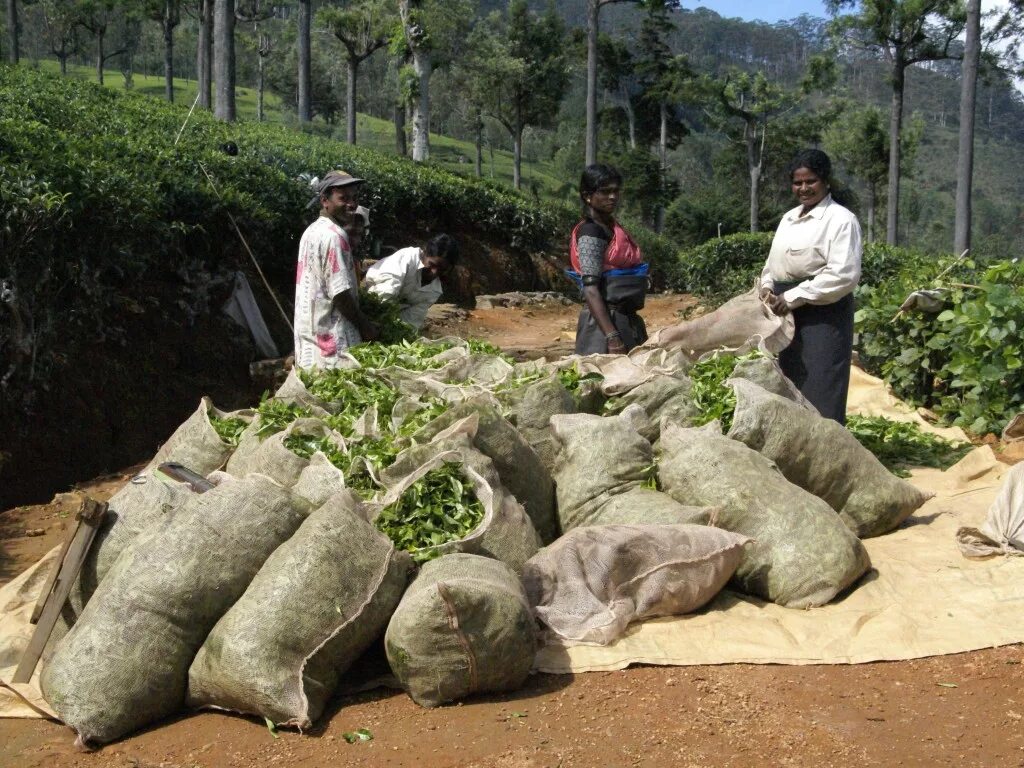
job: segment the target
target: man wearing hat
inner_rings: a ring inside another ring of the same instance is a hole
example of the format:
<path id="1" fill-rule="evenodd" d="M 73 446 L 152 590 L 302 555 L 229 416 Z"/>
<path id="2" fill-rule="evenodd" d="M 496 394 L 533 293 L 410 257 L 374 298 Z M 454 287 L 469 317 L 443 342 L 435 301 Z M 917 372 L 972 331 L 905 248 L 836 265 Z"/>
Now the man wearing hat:
<path id="1" fill-rule="evenodd" d="M 354 214 L 358 207 L 358 190 L 363 181 L 343 171 L 329 171 L 316 185 L 320 206 L 320 216 L 305 230 L 300 241 L 296 275 L 294 338 L 295 342 L 295 366 L 302 368 L 334 368 L 338 363 L 340 353 L 363 341 L 373 341 L 379 330 L 361 311 L 358 304 L 358 280 L 349 239 L 342 224 L 348 214 Z"/>

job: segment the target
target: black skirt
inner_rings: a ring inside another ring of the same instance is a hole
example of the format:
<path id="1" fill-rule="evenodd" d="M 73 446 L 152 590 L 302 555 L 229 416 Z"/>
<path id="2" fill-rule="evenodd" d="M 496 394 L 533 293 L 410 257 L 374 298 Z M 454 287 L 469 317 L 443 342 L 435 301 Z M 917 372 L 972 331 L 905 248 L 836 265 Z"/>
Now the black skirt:
<path id="1" fill-rule="evenodd" d="M 591 314 L 589 308 L 584 308 L 580 313 L 576 332 L 575 353 L 581 355 L 608 353 L 608 344 L 604 333 Z M 648 337 L 645 324 L 642 318 L 637 313 L 625 313 L 609 306 L 609 315 L 620 335 L 621 340 L 627 352 L 646 341 Z"/>
<path id="2" fill-rule="evenodd" d="M 779 362 L 783 371 L 823 416 L 845 424 L 854 331 L 854 299 L 851 293 L 833 303 L 822 305 L 806 304 L 791 311 L 795 321 L 795 335 L 793 341 L 779 356 Z M 776 283 L 772 292 L 778 295 L 800 283 Z"/>

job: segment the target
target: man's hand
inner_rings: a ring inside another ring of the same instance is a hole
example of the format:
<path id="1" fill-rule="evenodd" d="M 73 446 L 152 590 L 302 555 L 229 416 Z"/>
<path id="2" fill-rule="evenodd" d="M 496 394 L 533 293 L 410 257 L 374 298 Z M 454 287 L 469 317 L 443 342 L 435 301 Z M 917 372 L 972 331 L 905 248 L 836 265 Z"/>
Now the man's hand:
<path id="1" fill-rule="evenodd" d="M 778 316 L 783 316 L 789 313 L 791 308 L 785 298 L 781 295 L 770 295 L 766 300 L 771 311 Z"/>
<path id="2" fill-rule="evenodd" d="M 379 338 L 380 332 L 378 326 L 368 319 L 364 317 L 358 326 L 358 329 L 361 337 L 364 342 L 370 342 L 375 341 Z"/>
<path id="3" fill-rule="evenodd" d="M 615 335 L 607 339 L 608 353 L 611 354 L 626 354 L 626 347 L 619 336 Z"/>

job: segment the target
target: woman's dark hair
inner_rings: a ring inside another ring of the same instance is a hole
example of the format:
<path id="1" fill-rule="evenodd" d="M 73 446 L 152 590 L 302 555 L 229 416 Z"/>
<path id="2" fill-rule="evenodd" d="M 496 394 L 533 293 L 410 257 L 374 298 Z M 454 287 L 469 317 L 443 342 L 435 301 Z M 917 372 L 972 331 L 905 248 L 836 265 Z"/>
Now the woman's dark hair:
<path id="1" fill-rule="evenodd" d="M 791 180 L 794 173 L 800 168 L 806 168 L 812 172 L 827 185 L 831 182 L 832 165 L 829 156 L 823 151 L 816 149 L 806 149 L 799 152 L 788 166 L 788 174 Z"/>
<path id="2" fill-rule="evenodd" d="M 612 166 L 599 163 L 595 163 L 586 167 L 582 173 L 579 188 L 579 193 L 582 201 L 584 196 L 592 194 L 602 187 L 610 183 L 621 185 L 623 180 L 621 174 Z"/>
<path id="3" fill-rule="evenodd" d="M 457 242 L 452 236 L 445 233 L 441 233 L 433 237 L 427 242 L 426 251 L 429 256 L 439 256 L 445 259 L 450 265 L 454 266 L 458 263 L 459 257 L 459 248 Z"/>

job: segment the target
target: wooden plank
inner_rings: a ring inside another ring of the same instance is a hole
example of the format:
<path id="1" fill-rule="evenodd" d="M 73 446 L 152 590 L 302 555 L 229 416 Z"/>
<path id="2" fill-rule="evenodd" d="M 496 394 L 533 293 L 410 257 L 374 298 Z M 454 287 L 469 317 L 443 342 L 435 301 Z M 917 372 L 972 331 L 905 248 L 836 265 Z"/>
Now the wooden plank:
<path id="1" fill-rule="evenodd" d="M 107 513 L 107 504 L 86 498 L 77 516 L 79 524 L 62 560 L 52 591 L 46 598 L 35 630 L 12 679 L 11 683 L 29 683 L 35 669 L 85 560 L 97 532 Z"/>
<path id="2" fill-rule="evenodd" d="M 36 625 L 47 600 L 52 592 L 55 583 L 70 546 L 82 523 L 76 514 L 74 524 L 68 529 L 59 554 L 52 566 L 50 573 L 44 585 L 30 619 L 30 624 Z"/>

